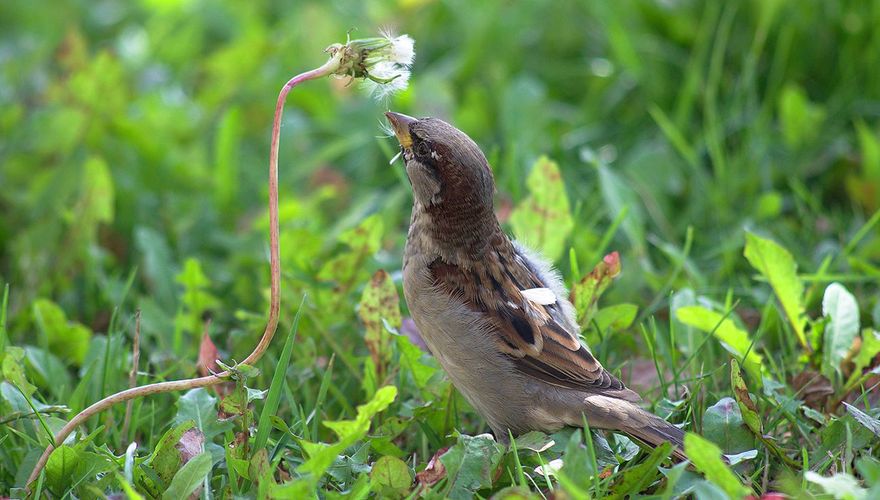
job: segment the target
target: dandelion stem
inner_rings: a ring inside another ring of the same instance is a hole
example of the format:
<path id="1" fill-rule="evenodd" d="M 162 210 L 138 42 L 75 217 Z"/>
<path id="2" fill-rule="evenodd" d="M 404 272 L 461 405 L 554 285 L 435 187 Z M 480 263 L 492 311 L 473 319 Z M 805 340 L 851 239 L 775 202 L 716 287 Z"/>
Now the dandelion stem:
<path id="1" fill-rule="evenodd" d="M 260 340 L 250 355 L 241 364 L 253 365 L 259 360 L 269 345 L 275 333 L 279 319 L 280 305 L 280 268 L 278 194 L 278 155 L 281 119 L 285 100 L 290 91 L 300 83 L 333 74 L 338 70 L 345 53 L 343 50 L 334 51 L 326 63 L 320 67 L 300 74 L 290 79 L 280 91 L 275 110 L 271 143 L 269 173 L 270 262 L 270 304 L 266 327 Z M 125 390 L 108 396 L 85 409 L 73 417 L 54 437 L 54 442 L 49 444 L 37 461 L 26 483 L 27 487 L 37 479 L 45 466 L 52 451 L 58 446 L 80 425 L 84 423 L 91 417 L 119 403 L 150 395 L 209 386 L 221 383 L 231 374 L 227 371 L 203 377 L 150 384 Z"/>

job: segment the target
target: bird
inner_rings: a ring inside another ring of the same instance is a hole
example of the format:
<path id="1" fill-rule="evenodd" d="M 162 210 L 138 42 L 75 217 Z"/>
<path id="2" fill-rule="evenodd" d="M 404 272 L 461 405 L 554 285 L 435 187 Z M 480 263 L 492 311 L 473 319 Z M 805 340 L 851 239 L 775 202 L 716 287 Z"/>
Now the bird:
<path id="1" fill-rule="evenodd" d="M 579 336 L 575 313 L 560 275 L 535 252 L 510 238 L 503 230 L 494 210 L 495 183 L 491 168 L 479 146 L 465 133 L 439 118 L 416 118 L 390 111 L 385 114 L 399 145 L 414 198 L 403 258 L 402 277 L 405 300 L 420 335 L 457 390 L 486 421 L 499 442 L 509 443 L 509 436 L 518 436 L 530 431 L 555 432 L 565 427 L 583 427 L 585 418 L 590 427 L 624 433 L 654 448 L 669 441 L 676 459 L 685 460 L 682 429 L 640 407 L 641 397 L 603 367 Z"/>

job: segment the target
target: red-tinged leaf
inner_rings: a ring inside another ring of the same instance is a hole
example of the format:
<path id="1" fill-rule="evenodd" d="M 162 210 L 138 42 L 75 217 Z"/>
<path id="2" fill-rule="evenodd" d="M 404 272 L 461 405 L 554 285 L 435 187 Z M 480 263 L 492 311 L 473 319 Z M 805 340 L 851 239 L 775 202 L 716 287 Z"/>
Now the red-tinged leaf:
<path id="1" fill-rule="evenodd" d="M 216 346 L 211 339 L 208 333 L 208 328 L 206 327 L 203 333 L 200 345 L 197 363 L 197 370 L 201 376 L 206 376 L 212 373 L 220 372 L 220 370 L 216 362 L 219 357 L 219 352 Z"/>
<path id="2" fill-rule="evenodd" d="M 738 363 L 735 358 L 732 358 L 730 363 L 731 375 L 731 384 L 735 395 L 736 401 L 740 409 L 742 420 L 751 431 L 759 437 L 763 435 L 763 431 L 762 424 L 757 407 L 751 397 L 743 377 Z"/>
<path id="3" fill-rule="evenodd" d="M 417 473 L 416 474 L 416 481 L 421 485 L 429 488 L 441 480 L 446 477 L 446 470 L 444 464 L 440 461 L 440 457 L 448 451 L 449 447 L 444 447 L 439 450 L 432 456 L 425 469 Z"/>
<path id="4" fill-rule="evenodd" d="M 576 310 L 579 324 L 585 328 L 590 322 L 596 312 L 598 299 L 608 287 L 613 279 L 621 273 L 621 264 L 619 253 L 615 251 L 607 255 L 597 264 L 593 270 L 573 286 L 570 295 L 570 299 Z"/>
<path id="5" fill-rule="evenodd" d="M 535 163 L 526 180 L 529 195 L 514 208 L 510 215 L 509 222 L 517 238 L 540 251 L 552 261 L 558 259 L 565 249 L 565 243 L 574 226 L 574 220 L 571 215 L 568 198 L 558 164 L 546 157 L 541 157 Z"/>
<path id="6" fill-rule="evenodd" d="M 358 313 L 365 326 L 364 340 L 369 350 L 374 363 L 380 374 L 385 373 L 384 369 L 391 359 L 391 335 L 388 331 L 388 327 L 399 330 L 402 322 L 400 313 L 398 292 L 388 273 L 380 269 L 375 273 L 362 294 Z"/>
<path id="7" fill-rule="evenodd" d="M 184 432 L 175 446 L 175 447 L 180 453 L 181 466 L 204 451 L 204 434 L 197 428 L 190 428 Z"/>

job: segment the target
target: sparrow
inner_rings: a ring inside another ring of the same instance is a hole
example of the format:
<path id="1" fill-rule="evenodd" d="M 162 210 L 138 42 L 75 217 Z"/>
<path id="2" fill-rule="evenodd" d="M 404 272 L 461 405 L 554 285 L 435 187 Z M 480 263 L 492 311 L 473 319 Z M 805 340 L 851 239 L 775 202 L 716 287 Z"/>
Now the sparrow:
<path id="1" fill-rule="evenodd" d="M 493 209 L 494 177 L 483 152 L 467 134 L 440 119 L 412 117 L 389 111 L 386 116 L 400 145 L 413 195 L 412 213 L 403 258 L 403 290 L 410 313 L 425 342 L 454 385 L 486 421 L 499 441 L 534 430 L 550 433 L 567 426 L 582 427 L 584 418 L 592 428 L 621 431 L 653 447 L 669 441 L 677 458 L 684 459 L 682 430 L 640 407 L 641 398 L 605 369 L 579 337 L 580 330 L 560 275 L 534 252 L 509 238 L 502 228 Z"/>

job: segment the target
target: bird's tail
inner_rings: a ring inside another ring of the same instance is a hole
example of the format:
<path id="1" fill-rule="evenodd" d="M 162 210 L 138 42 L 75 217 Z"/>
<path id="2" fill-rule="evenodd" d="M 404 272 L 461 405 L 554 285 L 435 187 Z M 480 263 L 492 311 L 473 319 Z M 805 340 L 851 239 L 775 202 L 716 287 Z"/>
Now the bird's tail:
<path id="1" fill-rule="evenodd" d="M 684 452 L 684 431 L 672 424 L 653 414 L 633 405 L 631 412 L 636 414 L 630 423 L 633 424 L 624 426 L 622 430 L 641 441 L 654 447 L 658 446 L 665 442 L 670 442 L 673 446 L 673 456 L 681 460 L 688 459 Z"/>
<path id="2" fill-rule="evenodd" d="M 684 431 L 659 417 L 641 408 L 637 403 L 621 399 L 604 396 L 590 396 L 584 401 L 593 411 L 588 412 L 590 419 L 600 428 L 621 431 L 651 446 L 656 447 L 666 442 L 673 444 L 673 456 L 680 460 L 687 460 L 684 450 Z"/>

